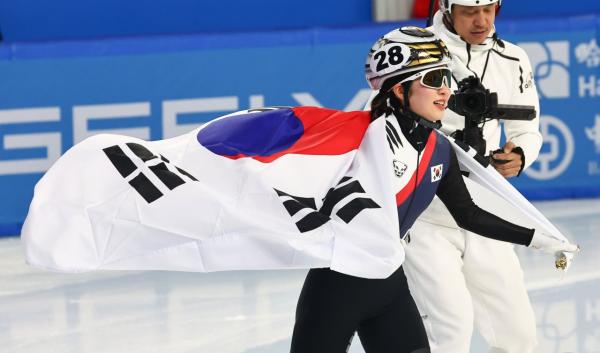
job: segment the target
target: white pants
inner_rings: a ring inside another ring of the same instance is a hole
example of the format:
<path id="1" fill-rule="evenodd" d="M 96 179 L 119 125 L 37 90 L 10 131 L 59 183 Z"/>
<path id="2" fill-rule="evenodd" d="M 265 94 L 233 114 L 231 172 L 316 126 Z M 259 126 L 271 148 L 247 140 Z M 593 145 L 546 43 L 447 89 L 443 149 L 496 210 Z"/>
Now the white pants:
<path id="1" fill-rule="evenodd" d="M 493 240 L 463 230 L 433 224 L 418 220 L 410 231 L 411 238 L 406 247 L 406 260 L 404 266 L 410 289 L 424 321 L 430 343 L 432 353 L 468 353 L 474 325 L 491 347 L 489 352 L 516 353 L 531 353 L 536 343 L 536 325 L 534 315 L 523 280 L 523 274 L 512 244 Z"/>

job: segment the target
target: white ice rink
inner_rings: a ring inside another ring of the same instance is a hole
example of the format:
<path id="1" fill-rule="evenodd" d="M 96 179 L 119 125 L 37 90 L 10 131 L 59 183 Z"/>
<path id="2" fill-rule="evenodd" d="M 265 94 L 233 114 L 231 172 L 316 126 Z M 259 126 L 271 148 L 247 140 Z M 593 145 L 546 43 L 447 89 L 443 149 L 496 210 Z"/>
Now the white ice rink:
<path id="1" fill-rule="evenodd" d="M 265 271 L 213 273 L 209 274 L 165 272 L 107 272 L 75 275 L 50 273 L 28 267 L 24 262 L 19 237 L 0 239 L 0 352 L 7 353 L 193 353 L 283 353 L 288 351 L 296 301 L 306 271 Z M 564 278 L 553 270 L 553 260 L 550 255 L 523 248 L 518 248 L 538 323 L 538 353 L 600 353 L 600 220 L 600 199 L 535 203 L 540 210 L 583 249 Z M 480 338 L 475 337 L 472 352 L 485 352 Z M 350 352 L 363 352 L 356 338 Z"/>

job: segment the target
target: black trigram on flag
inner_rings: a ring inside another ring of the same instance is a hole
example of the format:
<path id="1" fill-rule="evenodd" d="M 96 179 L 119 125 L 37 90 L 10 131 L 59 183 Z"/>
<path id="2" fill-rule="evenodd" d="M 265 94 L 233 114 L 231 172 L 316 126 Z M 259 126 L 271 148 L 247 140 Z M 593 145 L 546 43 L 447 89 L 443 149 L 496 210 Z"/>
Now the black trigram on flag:
<path id="1" fill-rule="evenodd" d="M 170 190 L 172 190 L 186 182 L 183 177 L 184 176 L 196 182 L 197 179 L 185 171 L 175 166 L 171 165 L 179 174 L 176 173 L 168 168 L 169 160 L 162 155 L 158 156 L 153 154 L 150 150 L 139 144 L 135 143 L 126 143 L 126 146 L 138 157 L 145 163 L 152 161 L 153 164 L 146 164 L 149 170 Z M 116 145 L 102 149 L 114 166 L 124 179 L 136 171 L 137 167 L 130 157 L 127 156 L 120 146 Z M 141 171 L 127 182 L 150 204 L 164 195 L 157 186 Z M 160 159 L 157 164 L 155 159 Z"/>
<path id="2" fill-rule="evenodd" d="M 295 222 L 299 230 L 303 233 L 313 230 L 321 226 L 330 220 L 332 212 L 336 205 L 353 194 L 365 194 L 365 191 L 358 180 L 353 180 L 349 177 L 344 177 L 335 187 L 330 189 L 323 200 L 322 206 L 317 210 L 315 199 L 296 196 L 291 195 L 280 190 L 274 189 L 283 201 L 284 206 L 292 218 L 300 211 L 304 209 L 313 209 Z M 372 199 L 356 195 L 344 204 L 339 210 L 334 214 L 346 223 L 348 223 L 363 210 L 369 208 L 381 208 Z"/>

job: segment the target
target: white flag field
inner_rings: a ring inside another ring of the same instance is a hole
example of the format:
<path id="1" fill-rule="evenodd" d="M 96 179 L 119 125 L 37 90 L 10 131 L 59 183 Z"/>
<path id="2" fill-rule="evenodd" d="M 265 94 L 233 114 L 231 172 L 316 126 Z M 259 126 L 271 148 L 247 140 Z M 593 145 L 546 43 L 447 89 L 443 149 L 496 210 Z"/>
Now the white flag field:
<path id="1" fill-rule="evenodd" d="M 387 144 L 384 118 L 370 122 L 369 112 L 345 112 L 313 107 L 248 110 L 218 118 L 186 134 L 168 140 L 146 141 L 126 136 L 103 134 L 90 137 L 69 149 L 47 172 L 37 184 L 22 233 L 27 262 L 35 267 L 64 272 L 81 272 L 97 270 L 163 270 L 209 272 L 214 271 L 329 267 L 339 272 L 366 278 L 385 278 L 395 271 L 404 259 L 392 173 L 380 172 L 391 168 L 391 152 Z M 522 226 L 539 229 L 560 239 L 567 238 L 491 167 L 485 168 L 473 159 L 471 154 L 454 145 L 462 169 L 470 171 L 469 183 L 486 190 L 484 198 L 476 197 L 475 201 L 483 208 Z M 498 198 L 505 201 L 498 210 L 494 202 Z"/>

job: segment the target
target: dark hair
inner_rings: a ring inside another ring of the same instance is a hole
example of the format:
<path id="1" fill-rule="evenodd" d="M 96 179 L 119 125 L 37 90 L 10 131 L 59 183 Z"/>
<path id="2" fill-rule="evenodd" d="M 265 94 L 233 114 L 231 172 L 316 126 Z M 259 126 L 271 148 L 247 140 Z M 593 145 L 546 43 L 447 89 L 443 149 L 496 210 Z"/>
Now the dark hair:
<path id="1" fill-rule="evenodd" d="M 387 115 L 391 114 L 395 111 L 400 112 L 404 111 L 405 104 L 395 95 L 391 89 L 385 91 L 382 89 L 373 99 L 371 102 L 371 122 L 383 115 Z M 412 82 L 406 82 L 402 84 L 404 91 L 403 99 L 407 101 L 408 97 L 408 93 Z"/>
<path id="2" fill-rule="evenodd" d="M 389 106 L 387 101 L 390 95 L 389 92 L 384 92 L 380 91 L 373 99 L 371 102 L 371 121 L 373 121 L 379 117 L 383 115 L 388 115 L 392 112 L 392 108 Z"/>

